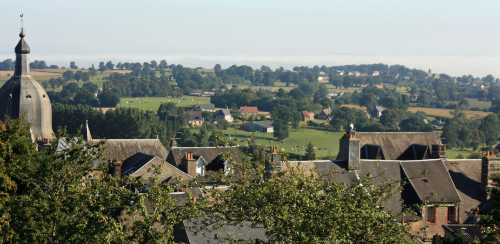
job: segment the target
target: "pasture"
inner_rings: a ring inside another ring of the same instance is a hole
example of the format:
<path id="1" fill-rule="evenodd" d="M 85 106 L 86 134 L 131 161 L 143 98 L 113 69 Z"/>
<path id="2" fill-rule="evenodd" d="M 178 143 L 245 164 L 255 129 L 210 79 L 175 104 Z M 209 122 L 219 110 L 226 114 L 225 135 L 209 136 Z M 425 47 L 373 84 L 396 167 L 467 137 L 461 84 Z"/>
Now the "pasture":
<path id="1" fill-rule="evenodd" d="M 267 146 L 276 145 L 284 151 L 290 154 L 300 155 L 304 155 L 306 146 L 310 141 L 315 147 L 316 157 L 319 159 L 335 159 L 339 150 L 339 140 L 344 133 L 302 128 L 296 129 L 290 129 L 289 137 L 281 142 L 273 138 L 272 134 L 263 133 L 261 132 L 248 132 L 232 128 L 224 131 L 224 134 L 240 145 L 247 145 L 251 138 L 254 137 L 258 145 Z"/>
<path id="2" fill-rule="evenodd" d="M 455 110 L 449 109 L 436 108 L 418 107 L 409 107 L 407 111 L 415 113 L 420 112 L 424 113 L 428 116 L 433 117 L 450 118 L 453 118 L 453 114 Z M 463 112 L 468 119 L 481 119 L 487 116 L 492 113 L 480 111 L 464 110 Z"/>
<path id="3" fill-rule="evenodd" d="M 144 110 L 157 111 L 159 107 L 162 103 L 175 103 L 179 107 L 187 107 L 198 104 L 207 104 L 211 102 L 209 97 L 185 96 L 180 97 L 123 97 L 117 107 L 128 108 L 136 108 Z"/>

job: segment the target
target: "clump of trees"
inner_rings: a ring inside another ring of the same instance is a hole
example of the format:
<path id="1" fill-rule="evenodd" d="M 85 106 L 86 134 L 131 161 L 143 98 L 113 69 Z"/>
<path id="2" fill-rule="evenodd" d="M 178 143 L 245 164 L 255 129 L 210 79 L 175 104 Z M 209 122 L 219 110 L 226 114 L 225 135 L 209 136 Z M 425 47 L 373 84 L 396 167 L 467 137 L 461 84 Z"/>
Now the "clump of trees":
<path id="1" fill-rule="evenodd" d="M 491 208 L 485 212 L 481 214 L 480 224 L 483 230 L 484 235 L 483 239 L 484 243 L 496 243 L 500 242 L 500 175 L 496 175 L 492 180 L 496 183 L 494 188 L 491 189 L 490 196 L 490 203 Z"/>
<path id="2" fill-rule="evenodd" d="M 497 142 L 500 135 L 500 121 L 496 114 L 489 115 L 481 120 L 468 120 L 463 113 L 457 112 L 452 119 L 448 119 L 445 124 L 443 130 L 443 136 L 446 140 L 448 146 L 452 148 L 456 147 L 459 148 L 472 148 L 477 150 L 481 144 L 489 146 L 494 146 Z"/>
<path id="3" fill-rule="evenodd" d="M 19 243 L 23 242 L 42 243 L 162 243 L 173 241 L 174 225 L 186 219 L 197 215 L 197 209 L 191 201 L 180 207 L 170 195 L 173 189 L 167 186 L 161 186 L 156 183 L 150 184 L 147 188 L 138 181 L 125 177 L 114 177 L 108 174 L 105 162 L 97 168 L 92 163 L 98 158 L 99 148 L 81 145 L 76 145 L 67 151 L 55 153 L 52 147 L 37 151 L 31 140 L 27 125 L 16 121 L 8 121 L 0 125 L 0 229 L 3 243 Z"/>
<path id="4" fill-rule="evenodd" d="M 398 219 L 383 210 L 381 200 L 384 191 L 366 182 L 351 187 L 324 181 L 311 176 L 306 176 L 299 172 L 290 171 L 275 175 L 264 181 L 259 177 L 240 177 L 233 182 L 227 191 L 217 193 L 217 201 L 209 212 L 225 221 L 232 223 L 238 223 L 248 221 L 259 227 L 265 228 L 271 242 L 290 243 L 405 243 L 410 240 L 405 227 Z M 247 175 L 260 175 L 251 173 Z"/>
<path id="5" fill-rule="evenodd" d="M 116 91 L 106 88 L 102 90 L 99 90 L 98 86 L 91 82 L 84 82 L 81 86 L 77 83 L 72 82 L 65 84 L 60 92 L 56 92 L 52 91 L 48 94 L 51 99 L 53 103 L 70 104 L 75 105 L 79 104 L 82 105 L 86 105 L 94 107 L 114 107 L 120 102 L 120 98 Z"/>
<path id="6" fill-rule="evenodd" d="M 53 121 L 54 127 L 61 133 L 69 136 L 74 135 L 79 135 L 86 120 L 88 120 L 93 134 L 96 138 L 159 138 L 163 143 L 167 144 L 174 134 L 173 130 L 169 130 L 168 124 L 160 120 L 157 115 L 153 112 L 127 108 L 118 108 L 114 110 L 110 110 L 104 113 L 88 106 L 81 105 L 53 104 Z"/>

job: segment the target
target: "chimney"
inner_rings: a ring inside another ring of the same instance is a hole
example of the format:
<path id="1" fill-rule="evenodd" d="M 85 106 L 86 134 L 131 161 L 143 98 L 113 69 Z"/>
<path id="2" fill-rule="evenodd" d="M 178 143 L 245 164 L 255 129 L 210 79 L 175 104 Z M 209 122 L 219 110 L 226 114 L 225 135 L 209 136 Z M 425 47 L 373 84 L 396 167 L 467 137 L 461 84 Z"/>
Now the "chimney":
<path id="1" fill-rule="evenodd" d="M 265 170 L 265 175 L 269 177 L 273 174 L 281 172 L 283 167 L 283 161 L 278 149 L 277 146 L 271 146 L 271 153 L 270 157 L 267 161 L 266 159 Z"/>
<path id="2" fill-rule="evenodd" d="M 360 143 L 359 139 L 354 138 L 350 135 L 349 134 L 350 139 L 348 141 L 348 162 L 347 164 L 348 170 L 359 170 L 360 166 Z"/>
<path id="3" fill-rule="evenodd" d="M 481 175 L 481 182 L 483 186 L 483 190 L 485 191 L 487 195 L 485 195 L 489 198 L 488 194 L 490 189 L 496 186 L 495 182 L 492 180 L 492 176 L 495 175 L 500 174 L 500 160 L 493 151 L 488 151 L 483 153 Z"/>
<path id="4" fill-rule="evenodd" d="M 196 167 L 197 169 L 196 161 L 194 158 L 193 153 L 191 152 L 187 152 L 185 155 L 185 160 L 186 170 L 187 174 L 188 174 L 194 177 L 197 176 Z"/>
<path id="5" fill-rule="evenodd" d="M 122 174 L 122 166 L 123 162 L 119 161 L 117 161 L 112 163 L 112 174 L 115 176 L 121 176 Z"/>

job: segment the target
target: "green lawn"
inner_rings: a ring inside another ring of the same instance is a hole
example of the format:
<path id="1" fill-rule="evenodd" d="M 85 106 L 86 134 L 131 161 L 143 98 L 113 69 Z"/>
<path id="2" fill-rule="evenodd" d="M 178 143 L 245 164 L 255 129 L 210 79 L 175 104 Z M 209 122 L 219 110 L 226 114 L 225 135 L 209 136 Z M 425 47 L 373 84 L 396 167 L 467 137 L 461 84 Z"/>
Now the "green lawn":
<path id="1" fill-rule="evenodd" d="M 337 156 L 339 149 L 339 140 L 343 134 L 342 132 L 333 132 L 310 129 L 290 129 L 290 136 L 282 142 L 276 140 L 271 136 L 273 135 L 259 132 L 248 132 L 232 128 L 225 131 L 224 133 L 232 139 L 237 141 L 241 145 L 247 145 L 249 138 L 253 135 L 256 139 L 257 144 L 267 146 L 276 145 L 289 154 L 303 155 L 306 147 L 309 142 L 313 143 L 316 149 L 316 154 L 317 158 L 324 158 L 333 159 Z"/>
<path id="2" fill-rule="evenodd" d="M 477 150 L 476 152 L 471 149 L 447 149 L 446 152 L 446 156 L 451 159 L 465 159 L 469 158 L 471 154 L 475 153 L 479 153 Z"/>
<path id="3" fill-rule="evenodd" d="M 157 111 L 159 107 L 162 103 L 167 103 L 172 102 L 176 104 L 180 107 L 186 107 L 198 104 L 206 104 L 210 102 L 210 98 L 208 97 L 181 96 L 183 97 L 126 97 L 122 98 L 118 106 L 118 107 L 137 108 L 145 110 Z"/>

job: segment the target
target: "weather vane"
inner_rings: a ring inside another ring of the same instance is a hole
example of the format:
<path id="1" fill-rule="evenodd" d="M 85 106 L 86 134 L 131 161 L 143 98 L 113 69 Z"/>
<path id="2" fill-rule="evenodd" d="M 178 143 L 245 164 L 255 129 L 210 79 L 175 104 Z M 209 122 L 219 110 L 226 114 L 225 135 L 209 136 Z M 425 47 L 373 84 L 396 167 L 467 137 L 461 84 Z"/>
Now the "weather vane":
<path id="1" fill-rule="evenodd" d="M 20 17 L 21 32 L 25 31 L 24 30 L 24 13 L 21 12 Z"/>

